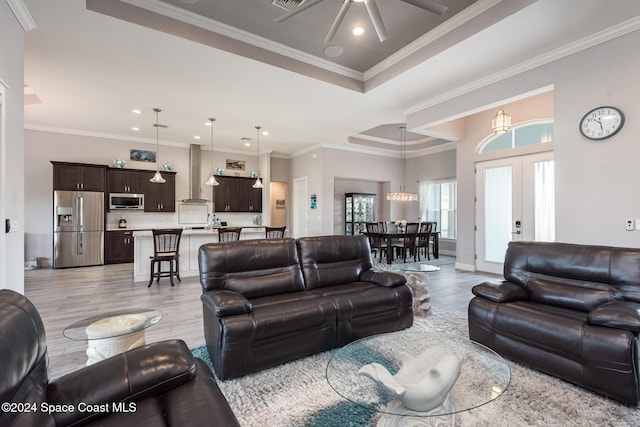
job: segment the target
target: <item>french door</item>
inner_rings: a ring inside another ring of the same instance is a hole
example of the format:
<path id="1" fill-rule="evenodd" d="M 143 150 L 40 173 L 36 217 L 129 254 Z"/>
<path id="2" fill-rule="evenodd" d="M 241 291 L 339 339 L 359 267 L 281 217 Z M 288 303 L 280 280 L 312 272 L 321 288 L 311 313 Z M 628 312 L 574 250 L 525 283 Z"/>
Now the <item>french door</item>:
<path id="1" fill-rule="evenodd" d="M 555 235 L 554 166 L 553 151 L 536 154 L 506 158 L 476 163 L 476 270 L 502 275 L 505 252 L 509 242 L 516 240 L 541 241 L 554 241 Z"/>

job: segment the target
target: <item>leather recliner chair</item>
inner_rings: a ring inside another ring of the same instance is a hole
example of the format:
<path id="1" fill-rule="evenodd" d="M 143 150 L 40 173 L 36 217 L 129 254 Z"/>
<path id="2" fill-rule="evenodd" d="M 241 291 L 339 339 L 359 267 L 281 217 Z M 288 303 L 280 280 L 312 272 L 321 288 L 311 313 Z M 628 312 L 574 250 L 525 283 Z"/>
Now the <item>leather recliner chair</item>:
<path id="1" fill-rule="evenodd" d="M 544 242 L 521 242 L 510 242 L 505 258 L 503 281 L 491 281 L 476 285 L 473 289 L 474 296 L 468 307 L 469 338 L 489 347 L 504 356 L 627 404 L 637 406 L 640 399 L 639 361 L 640 307 L 640 249 Z"/>
<path id="2" fill-rule="evenodd" d="M 150 344 L 112 357 L 51 381 L 47 372 L 48 363 L 45 330 L 42 320 L 33 304 L 25 296 L 10 290 L 0 290 L 0 401 L 3 405 L 0 414 L 0 426 L 30 426 L 43 427 L 88 425 L 95 426 L 199 426 L 207 419 L 207 425 L 240 426 L 216 383 L 212 373 L 202 360 L 194 358 L 183 341 L 173 340 Z"/>

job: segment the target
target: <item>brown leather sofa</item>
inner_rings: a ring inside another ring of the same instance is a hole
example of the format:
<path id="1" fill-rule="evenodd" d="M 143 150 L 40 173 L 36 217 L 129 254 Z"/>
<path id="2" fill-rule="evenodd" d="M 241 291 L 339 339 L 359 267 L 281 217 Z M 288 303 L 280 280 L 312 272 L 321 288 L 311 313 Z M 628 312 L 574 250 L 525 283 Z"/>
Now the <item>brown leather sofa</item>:
<path id="1" fill-rule="evenodd" d="M 252 240 L 206 244 L 199 248 L 200 279 L 203 290 L 202 296 L 205 338 L 214 370 L 219 379 L 226 380 L 334 348 L 365 336 L 407 328 L 413 324 L 412 294 L 404 276 L 393 273 L 372 271 L 371 255 L 368 240 L 365 236 L 322 236 L 294 239 Z"/>
<path id="2" fill-rule="evenodd" d="M 473 288 L 474 297 L 468 307 L 469 338 L 487 346 L 504 356 L 627 404 L 637 406 L 639 401 L 638 334 L 640 330 L 640 249 L 619 248 L 558 243 L 511 242 L 507 250 L 504 267 L 504 281 L 482 283 Z"/>
<path id="3" fill-rule="evenodd" d="M 0 404 L 0 426 L 26 426 L 43 427 L 88 425 L 93 426 L 200 426 L 205 419 L 210 426 L 240 426 L 217 385 L 212 372 L 200 359 L 194 359 L 183 341 L 175 340 L 150 344 L 104 360 L 51 381 L 47 378 L 48 361 L 44 325 L 36 309 L 28 299 L 13 291 L 0 289 Z"/>

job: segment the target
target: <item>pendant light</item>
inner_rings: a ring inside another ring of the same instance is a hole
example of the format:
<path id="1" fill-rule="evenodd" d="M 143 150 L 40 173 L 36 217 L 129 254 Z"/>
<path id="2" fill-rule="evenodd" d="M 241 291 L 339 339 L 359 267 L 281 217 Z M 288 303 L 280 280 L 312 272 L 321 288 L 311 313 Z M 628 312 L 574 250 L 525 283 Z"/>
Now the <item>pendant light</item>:
<path id="1" fill-rule="evenodd" d="M 155 108 L 152 110 L 156 112 L 156 122 L 154 125 L 156 128 L 156 171 L 154 175 L 150 180 L 151 183 L 156 183 L 161 184 L 167 182 L 162 176 L 159 169 L 159 128 L 162 127 L 166 128 L 166 126 L 158 124 L 158 120 L 159 112 L 162 110 L 158 108 Z"/>
<path id="2" fill-rule="evenodd" d="M 492 120 L 491 129 L 496 134 L 500 134 L 505 133 L 510 130 L 511 126 L 511 117 L 504 111 L 502 107 L 501 107 Z"/>
<path id="3" fill-rule="evenodd" d="M 264 186 L 260 178 L 259 166 L 260 164 L 260 153 L 259 146 L 260 136 L 260 132 L 261 126 L 255 126 L 255 127 L 257 131 L 257 150 L 258 164 L 258 168 L 256 180 L 252 187 L 260 189 L 264 188 Z"/>
<path id="4" fill-rule="evenodd" d="M 405 191 L 405 186 L 401 184 L 399 192 L 391 192 L 387 193 L 387 200 L 392 201 L 399 201 L 404 202 L 417 201 L 418 197 L 417 193 L 409 193 Z M 401 134 L 400 138 L 401 148 L 401 157 L 404 163 L 406 163 L 405 143 L 406 135 L 406 127 L 402 126 L 400 128 Z M 406 165 L 403 164 L 403 170 L 406 170 Z"/>
<path id="5" fill-rule="evenodd" d="M 210 118 L 207 120 L 209 120 L 211 128 L 211 169 L 212 171 L 210 176 L 206 182 L 205 181 L 205 185 L 210 186 L 218 186 L 219 184 L 215 177 L 215 170 L 213 166 L 214 165 L 213 154 L 213 133 L 214 123 L 216 119 L 214 118 Z"/>

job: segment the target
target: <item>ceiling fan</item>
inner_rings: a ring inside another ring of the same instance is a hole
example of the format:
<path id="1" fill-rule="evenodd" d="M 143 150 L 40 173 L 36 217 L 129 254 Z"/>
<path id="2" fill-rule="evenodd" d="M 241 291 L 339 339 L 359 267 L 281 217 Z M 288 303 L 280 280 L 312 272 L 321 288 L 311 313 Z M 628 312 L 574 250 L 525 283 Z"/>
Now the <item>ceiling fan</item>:
<path id="1" fill-rule="evenodd" d="M 357 2 L 364 3 L 380 42 L 385 41 L 389 37 L 387 32 L 381 15 L 377 5 L 376 0 L 344 0 L 342 5 L 325 39 L 325 43 L 331 42 L 347 13 L 352 3 Z M 449 8 L 433 0 L 400 0 L 441 16 L 447 9 Z M 324 0 L 309 0 L 287 13 L 275 19 L 276 22 L 282 22 L 294 16 L 323 1 Z"/>

